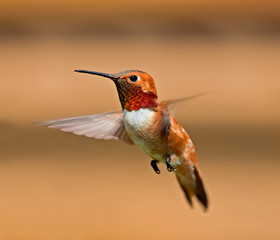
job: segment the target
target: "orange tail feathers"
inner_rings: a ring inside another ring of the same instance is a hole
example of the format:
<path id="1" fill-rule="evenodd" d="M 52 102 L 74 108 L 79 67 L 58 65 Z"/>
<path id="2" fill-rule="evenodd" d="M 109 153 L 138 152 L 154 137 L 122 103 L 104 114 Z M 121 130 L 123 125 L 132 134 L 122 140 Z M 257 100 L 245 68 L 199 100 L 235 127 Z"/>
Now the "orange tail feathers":
<path id="1" fill-rule="evenodd" d="M 200 175 L 196 167 L 194 165 L 193 167 L 193 171 L 186 174 L 182 174 L 181 172 L 175 172 L 176 174 L 177 179 L 181 187 L 185 194 L 187 200 L 191 206 L 192 207 L 193 206 L 192 201 L 192 196 L 195 195 L 196 197 L 203 206 L 205 210 L 205 212 L 208 208 L 208 201 L 206 193 L 204 188 L 203 183 L 200 177 Z M 195 180 L 193 178 L 194 176 Z"/>

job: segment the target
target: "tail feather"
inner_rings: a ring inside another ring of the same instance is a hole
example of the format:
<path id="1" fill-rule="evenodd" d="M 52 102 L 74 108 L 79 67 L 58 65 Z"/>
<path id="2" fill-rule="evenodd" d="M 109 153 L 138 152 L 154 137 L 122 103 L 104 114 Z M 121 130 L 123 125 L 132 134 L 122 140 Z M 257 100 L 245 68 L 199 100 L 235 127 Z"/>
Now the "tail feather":
<path id="1" fill-rule="evenodd" d="M 196 167 L 194 165 L 193 172 L 191 173 L 183 174 L 179 172 L 176 172 L 176 176 L 180 185 L 182 189 L 185 194 L 187 200 L 191 207 L 193 206 L 192 202 L 192 198 L 193 194 L 199 201 L 203 206 L 206 211 L 208 208 L 208 201 L 206 193 L 201 179 L 198 171 Z M 192 178 L 194 177 L 195 179 Z"/>
<path id="2" fill-rule="evenodd" d="M 208 208 L 208 201 L 207 197 L 203 184 L 202 179 L 201 179 L 196 167 L 194 168 L 194 172 L 196 180 L 196 192 L 195 194 L 197 198 L 201 203 L 204 207 L 205 210 L 209 209 Z"/>
<path id="3" fill-rule="evenodd" d="M 191 196 L 192 196 L 187 188 L 181 179 L 178 175 L 176 175 L 177 177 L 178 183 L 179 181 L 180 186 L 183 191 L 188 202 L 191 207 L 193 207 L 193 204 Z"/>

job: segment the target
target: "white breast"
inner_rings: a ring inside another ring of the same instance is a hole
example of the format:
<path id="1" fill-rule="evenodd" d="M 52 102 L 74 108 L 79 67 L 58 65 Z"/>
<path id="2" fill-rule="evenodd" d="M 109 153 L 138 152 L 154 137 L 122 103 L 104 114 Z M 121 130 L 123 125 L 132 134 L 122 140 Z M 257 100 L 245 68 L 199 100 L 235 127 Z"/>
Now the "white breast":
<path id="1" fill-rule="evenodd" d="M 142 108 L 137 111 L 130 111 L 124 110 L 124 122 L 126 127 L 128 127 L 127 131 L 128 130 L 136 130 L 136 131 L 141 129 L 142 130 L 149 126 L 153 121 L 155 112 L 147 108 Z"/>
<path id="2" fill-rule="evenodd" d="M 130 138 L 139 146 L 143 145 L 145 140 L 146 140 L 146 134 L 151 125 L 153 124 L 154 120 L 154 111 L 150 110 L 146 108 L 141 108 L 140 110 L 136 111 L 130 111 L 124 110 L 124 124 Z"/>
<path id="3" fill-rule="evenodd" d="M 141 108 L 140 110 L 136 111 L 128 111 L 124 110 L 124 124 L 126 129 L 129 136 L 136 145 L 151 157 L 154 159 L 165 162 L 165 159 L 162 158 L 162 154 L 159 149 L 162 149 L 161 142 L 158 142 L 158 138 L 156 137 L 155 130 L 155 125 L 157 124 L 156 119 L 156 114 L 153 110 L 145 109 Z M 156 151 L 157 148 L 160 151 Z"/>

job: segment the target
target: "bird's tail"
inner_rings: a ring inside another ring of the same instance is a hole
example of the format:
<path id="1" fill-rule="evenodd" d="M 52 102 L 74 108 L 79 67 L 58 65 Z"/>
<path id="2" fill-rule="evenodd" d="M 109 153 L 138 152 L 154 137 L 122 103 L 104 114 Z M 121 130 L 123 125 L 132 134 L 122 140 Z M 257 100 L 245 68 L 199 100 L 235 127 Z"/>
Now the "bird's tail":
<path id="1" fill-rule="evenodd" d="M 197 167 L 192 164 L 191 166 L 180 168 L 175 172 L 176 174 L 177 179 L 181 187 L 184 192 L 188 202 L 192 207 L 192 196 L 195 196 L 203 206 L 206 211 L 208 207 L 208 201 L 206 193 L 204 189 L 203 183 L 202 181 L 199 173 Z"/>

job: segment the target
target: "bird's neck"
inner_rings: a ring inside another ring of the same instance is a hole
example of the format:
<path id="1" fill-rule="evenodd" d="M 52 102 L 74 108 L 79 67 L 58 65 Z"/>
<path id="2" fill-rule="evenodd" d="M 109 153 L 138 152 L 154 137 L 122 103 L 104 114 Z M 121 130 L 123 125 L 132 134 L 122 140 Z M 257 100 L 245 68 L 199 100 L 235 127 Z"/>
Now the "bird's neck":
<path id="1" fill-rule="evenodd" d="M 131 110 L 137 111 L 142 108 L 156 108 L 158 105 L 158 99 L 157 95 L 152 92 L 143 92 L 141 88 L 142 87 L 138 87 L 134 86 L 128 89 L 124 89 L 122 86 L 116 85 L 117 87 L 118 92 L 120 101 L 123 109 L 125 109 L 128 111 L 133 111 Z"/>

